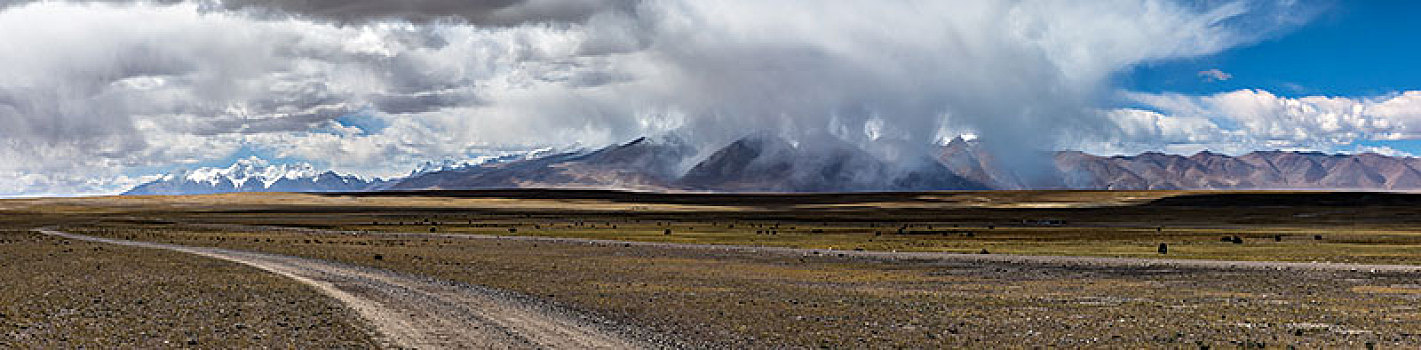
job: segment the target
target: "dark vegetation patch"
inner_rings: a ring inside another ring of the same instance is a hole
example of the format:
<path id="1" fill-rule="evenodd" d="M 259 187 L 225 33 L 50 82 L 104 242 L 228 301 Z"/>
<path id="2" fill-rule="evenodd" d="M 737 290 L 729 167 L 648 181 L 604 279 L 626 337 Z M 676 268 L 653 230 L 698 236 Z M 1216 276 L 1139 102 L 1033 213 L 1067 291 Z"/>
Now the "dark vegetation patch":
<path id="1" fill-rule="evenodd" d="M 1412 207 L 1421 206 L 1421 194 L 1378 192 L 1289 192 L 1285 193 L 1228 193 L 1194 194 L 1166 197 L 1151 201 L 1146 206 L 1176 207 L 1180 206 L 1197 207 L 1294 207 L 1298 206 L 1313 207 L 1358 207 L 1403 206 Z"/>

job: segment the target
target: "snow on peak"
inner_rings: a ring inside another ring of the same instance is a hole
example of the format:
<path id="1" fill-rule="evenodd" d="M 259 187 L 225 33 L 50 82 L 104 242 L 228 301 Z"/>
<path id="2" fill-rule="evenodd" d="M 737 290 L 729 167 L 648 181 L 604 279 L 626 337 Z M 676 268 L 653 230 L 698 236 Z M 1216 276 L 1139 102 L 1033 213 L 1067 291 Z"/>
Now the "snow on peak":
<path id="1" fill-rule="evenodd" d="M 462 160 L 446 159 L 438 161 L 425 161 L 415 168 L 410 174 L 411 177 L 423 174 L 462 169 L 522 159 L 533 159 L 551 152 L 552 148 L 541 149 L 523 152 L 507 152 L 499 154 L 478 156 L 471 159 Z"/>
<path id="2" fill-rule="evenodd" d="M 470 161 L 458 161 L 450 159 L 446 159 L 439 161 L 425 161 L 414 169 L 409 176 L 458 169 L 478 165 L 482 163 L 477 159 Z"/>
<path id="3" fill-rule="evenodd" d="M 206 183 L 216 186 L 224 181 L 229 181 L 235 187 L 240 188 L 248 185 L 248 181 L 255 180 L 263 188 L 269 188 L 277 182 L 283 179 L 314 179 L 321 173 L 308 163 L 273 164 L 263 159 L 254 156 L 238 160 L 226 168 L 209 167 L 194 169 L 186 172 L 183 178 L 188 181 L 200 183 Z"/>

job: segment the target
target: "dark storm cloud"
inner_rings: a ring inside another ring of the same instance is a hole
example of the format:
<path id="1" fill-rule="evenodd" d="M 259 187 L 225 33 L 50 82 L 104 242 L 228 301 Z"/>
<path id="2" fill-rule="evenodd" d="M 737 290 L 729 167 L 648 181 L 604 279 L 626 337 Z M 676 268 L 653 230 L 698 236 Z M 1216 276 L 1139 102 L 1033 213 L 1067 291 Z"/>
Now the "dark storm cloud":
<path id="1" fill-rule="evenodd" d="M 269 16 L 292 15 L 341 23 L 358 23 L 385 20 L 402 20 L 417 23 L 425 23 L 451 19 L 479 25 L 514 25 L 533 22 L 581 22 L 596 14 L 608 11 L 630 11 L 640 0 L 397 0 L 72 0 L 81 3 L 146 3 L 168 5 L 189 2 L 201 3 L 209 10 L 241 10 Z M 0 8 L 30 3 L 38 0 L 0 0 Z"/>
<path id="2" fill-rule="evenodd" d="M 510 25 L 531 22 L 580 22 L 597 13 L 611 9 L 627 9 L 633 5 L 634 0 L 479 0 L 475 1 L 457 0 L 405 0 L 401 1 L 381 0 L 227 0 L 221 2 L 221 6 L 228 9 L 267 11 L 331 20 L 343 23 L 350 23 L 392 19 L 423 23 L 452 18 L 482 25 Z"/>
<path id="3" fill-rule="evenodd" d="M 456 90 L 410 94 L 394 94 L 376 95 L 369 97 L 371 106 L 381 112 L 393 114 L 409 114 L 436 111 L 447 108 L 470 105 L 479 103 L 477 96 L 470 91 L 462 90 Z"/>

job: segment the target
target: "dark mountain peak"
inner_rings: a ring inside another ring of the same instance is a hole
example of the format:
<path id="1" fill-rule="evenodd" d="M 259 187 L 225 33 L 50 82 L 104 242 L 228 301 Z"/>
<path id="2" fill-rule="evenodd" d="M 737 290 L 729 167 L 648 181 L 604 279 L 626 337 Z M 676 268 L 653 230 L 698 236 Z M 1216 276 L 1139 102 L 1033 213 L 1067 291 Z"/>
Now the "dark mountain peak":
<path id="1" fill-rule="evenodd" d="M 644 142 L 649 138 L 642 136 L 644 137 L 639 137 L 631 141 L 621 145 L 621 147 L 630 147 Z"/>
<path id="2" fill-rule="evenodd" d="M 687 159 L 695 155 L 697 150 L 683 139 L 673 134 L 654 138 L 640 137 L 630 142 L 601 149 L 576 162 L 581 167 L 599 168 L 604 171 L 639 172 L 647 174 L 664 181 L 669 181 L 680 175 L 678 170 Z"/>
<path id="3" fill-rule="evenodd" d="M 982 185 L 955 174 L 936 160 L 924 155 L 917 157 L 905 157 L 893 163 L 886 162 L 853 144 L 831 137 L 815 139 L 798 147 L 775 135 L 759 133 L 741 138 L 718 150 L 690 170 L 678 183 L 693 189 L 742 191 L 778 191 L 801 192 L 842 191 L 982 189 Z"/>
<path id="4" fill-rule="evenodd" d="M 948 149 L 957 149 L 966 150 L 976 148 L 972 141 L 966 140 L 963 136 L 958 136 L 951 139 L 944 147 Z"/>
<path id="5" fill-rule="evenodd" d="M 1225 154 L 1218 153 L 1207 150 L 1202 150 L 1187 158 L 1198 161 L 1206 160 L 1227 159 L 1231 159 L 1233 158 Z"/>
<path id="6" fill-rule="evenodd" d="M 692 167 L 679 181 L 681 185 L 698 189 L 723 188 L 727 190 L 761 190 L 772 180 L 777 178 L 782 179 L 792 171 L 793 165 L 783 155 L 793 150 L 793 146 L 781 137 L 762 133 L 742 137 L 719 149 L 704 160 Z"/>

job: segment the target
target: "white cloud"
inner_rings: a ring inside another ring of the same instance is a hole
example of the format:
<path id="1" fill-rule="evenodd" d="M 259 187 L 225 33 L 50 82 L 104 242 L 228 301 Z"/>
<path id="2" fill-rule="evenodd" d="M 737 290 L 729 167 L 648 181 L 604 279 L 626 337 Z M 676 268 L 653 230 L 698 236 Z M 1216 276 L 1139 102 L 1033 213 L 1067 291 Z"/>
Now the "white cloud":
<path id="1" fill-rule="evenodd" d="M 1021 156 L 1061 145 L 1065 137 L 1110 137 L 1094 130 L 1114 120 L 1095 112 L 1097 97 L 1111 93 L 1110 75 L 1144 62 L 1208 55 L 1253 42 L 1298 22 L 1292 2 L 1184 3 L 1162 0 L 967 2 L 921 1 L 798 1 L 582 0 L 563 5 L 536 0 L 472 6 L 457 14 L 468 22 L 432 20 L 425 9 L 393 11 L 374 5 L 353 13 L 315 1 L 300 9 L 266 1 L 242 1 L 243 11 L 228 11 L 210 1 L 198 3 L 35 2 L 0 8 L 0 51 L 0 59 L 0 175 L 0 195 L 118 191 L 130 180 L 168 167 L 223 159 L 242 149 L 254 149 L 368 175 L 401 174 L 423 160 L 473 156 L 489 150 L 579 143 L 596 146 L 675 128 L 697 143 L 716 145 L 760 128 L 803 139 L 830 134 L 861 142 L 909 143 L 929 147 L 941 130 L 958 130 L 996 141 L 996 151 Z M 368 116 L 374 127 L 343 126 L 336 120 L 355 111 Z M 1198 121 L 1140 120 L 1141 131 L 1172 123 L 1202 128 Z M 1340 120 L 1334 128 L 1345 132 L 1352 121 Z"/>
<path id="2" fill-rule="evenodd" d="M 1198 72 L 1198 76 L 1209 82 L 1224 81 L 1232 79 L 1233 75 L 1223 71 L 1219 69 L 1211 69 Z"/>
<path id="3" fill-rule="evenodd" d="M 1262 149 L 1302 149 L 1332 152 L 1374 152 L 1386 154 L 1398 154 L 1395 150 L 1354 146 L 1359 141 L 1421 140 L 1421 91 L 1410 91 L 1392 95 L 1363 98 L 1330 97 L 1326 96 L 1284 97 L 1262 90 L 1238 90 L 1206 96 L 1130 93 L 1127 98 L 1149 108 L 1112 110 L 1104 112 L 1117 126 L 1118 136 L 1107 145 L 1092 146 L 1106 152 L 1132 151 L 1186 146 L 1230 153 L 1239 153 Z"/>

